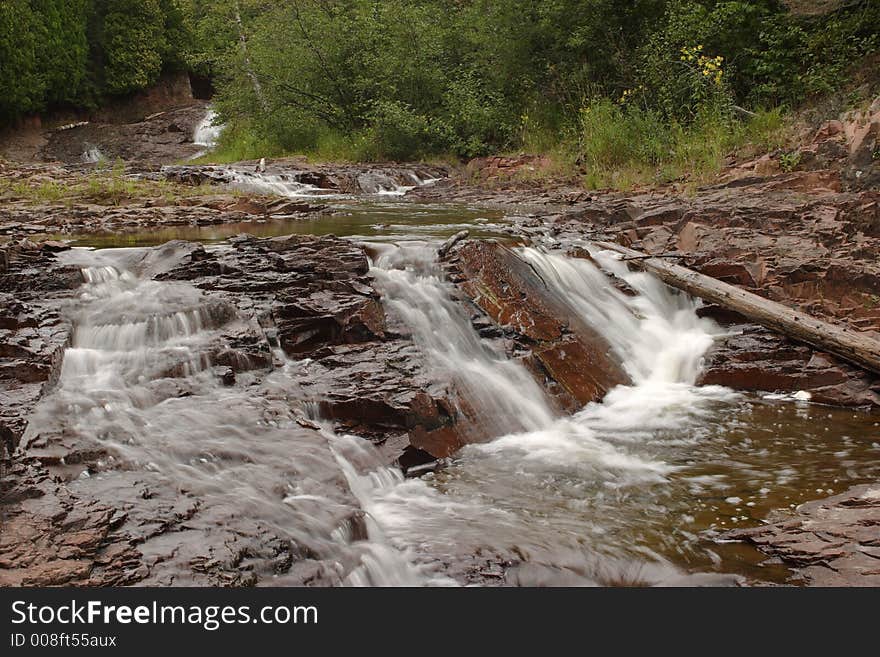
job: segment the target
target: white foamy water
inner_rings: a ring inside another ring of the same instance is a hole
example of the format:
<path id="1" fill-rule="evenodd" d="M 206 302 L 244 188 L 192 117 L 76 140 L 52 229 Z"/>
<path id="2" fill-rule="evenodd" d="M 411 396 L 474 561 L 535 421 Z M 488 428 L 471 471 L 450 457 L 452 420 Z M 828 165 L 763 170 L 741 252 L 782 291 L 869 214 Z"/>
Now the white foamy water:
<path id="1" fill-rule="evenodd" d="M 231 169 L 232 185 L 241 190 L 260 194 L 287 197 L 303 197 L 316 196 L 329 197 L 335 195 L 313 185 L 298 182 L 292 174 L 276 174 L 264 173 L 239 169 Z"/>
<path id="2" fill-rule="evenodd" d="M 544 535 L 530 514 L 546 505 L 528 500 L 529 495 L 556 499 L 577 516 L 578 494 L 616 497 L 665 485 L 678 465 L 661 461 L 638 443 L 662 430 L 697 424 L 712 404 L 733 398 L 730 390 L 694 387 L 703 355 L 719 331 L 713 323 L 697 318 L 695 302 L 672 292 L 650 277 L 629 274 L 603 256 L 603 263 L 639 292 L 631 297 L 613 287 L 609 278 L 591 263 L 525 248 L 519 253 L 585 322 L 603 334 L 634 382 L 611 391 L 603 403 L 591 404 L 572 417 L 558 417 L 526 368 L 492 349 L 477 333 L 436 264 L 434 249 L 428 245 L 407 244 L 382 248 L 371 270 L 389 313 L 404 321 L 435 370 L 447 378 L 467 402 L 462 422 L 476 409 L 477 424 L 490 441 L 465 447 L 456 461 L 439 475 L 437 488 L 415 480 L 380 492 L 373 511 L 399 546 L 421 546 L 422 552 L 449 559 L 449 545 L 464 553 L 488 549 L 487 535 L 501 556 L 509 549 L 529 560 L 558 562 L 561 552 L 577 556 L 580 542 L 609 523 L 606 518 L 584 526 L 559 517 L 559 510 L 541 510 L 560 525 Z M 641 556 L 656 565 L 663 559 L 649 550 Z M 675 570 L 661 569 L 665 578 Z"/>
<path id="3" fill-rule="evenodd" d="M 553 422 L 554 417 L 543 392 L 525 368 L 494 351 L 475 332 L 462 306 L 451 299 L 452 287 L 443 278 L 436 261 L 436 249 L 430 245 L 415 243 L 399 247 L 390 247 L 376 259 L 372 274 L 390 312 L 401 318 L 412 331 L 413 337 L 439 378 L 451 381 L 462 399 L 475 409 L 476 413 L 462 412 L 462 417 L 467 423 L 480 425 L 478 430 L 488 438 L 513 431 L 536 430 Z"/>
<path id="4" fill-rule="evenodd" d="M 221 124 L 217 124 L 217 115 L 214 109 L 209 108 L 204 118 L 197 126 L 193 136 L 193 143 L 197 145 L 204 146 L 206 150 L 213 149 L 217 144 L 220 135 L 225 127 Z"/>
<path id="5" fill-rule="evenodd" d="M 235 535 L 253 536 L 255 553 L 287 540 L 297 550 L 306 550 L 326 581 L 342 585 L 414 585 L 445 582 L 441 577 L 429 579 L 383 536 L 381 525 L 370 515 L 373 496 L 382 488 L 396 485 L 403 477 L 382 463 L 374 447 L 363 439 L 335 434 L 328 426 L 315 424 L 314 405 L 307 403 L 287 369 L 297 365 L 278 353 L 279 368 L 264 378 L 241 371 L 242 385 L 223 386 L 212 368 L 212 354 L 223 342 L 219 329 L 242 322 L 232 307 L 206 297 L 188 284 L 144 279 L 123 268 L 138 252 L 121 250 L 110 254 L 78 251 L 69 257 L 76 262 L 89 262 L 82 270 L 85 282 L 71 311 L 75 329 L 71 346 L 66 350 L 57 390 L 41 402 L 31 423 L 34 434 L 75 436 L 80 449 L 100 448 L 108 453 L 100 469 L 77 481 L 80 487 L 96 486 L 122 501 L 132 494 L 131 472 L 139 486 L 179 492 L 176 504 L 196 503 L 200 511 L 187 521 L 188 531 L 209 538 L 221 531 L 220 548 Z M 175 565 L 172 555 L 190 550 L 196 555 L 207 554 L 205 545 L 172 531 L 140 546 L 145 554 L 165 555 L 154 567 L 159 582 L 188 581 L 188 568 Z M 269 572 L 262 575 L 264 584 L 279 575 Z"/>
<path id="6" fill-rule="evenodd" d="M 151 281 L 141 270 L 167 271 L 165 250 L 73 254 L 87 281 L 69 312 L 76 327 L 57 390 L 42 401 L 28 431 L 100 446 L 110 454 L 105 465 L 69 486 L 99 486 L 133 514 L 147 502 L 137 496 L 145 482 L 175 509 L 198 499 L 199 512 L 186 520 L 181 534 L 147 540 L 138 547 L 153 557 L 162 584 L 189 573 L 189 559 L 209 549 L 222 560 L 228 535 L 218 542 L 214 535 L 227 529 L 249 544 L 246 560 L 270 546 L 289 545 L 315 567 L 316 581 L 341 585 L 444 585 L 473 580 L 525 584 L 730 583 L 729 578 L 683 579 L 682 571 L 721 568 L 720 548 L 700 537 L 794 502 L 796 491 L 839 488 L 839 476 L 875 477 L 880 461 L 866 459 L 851 436 L 866 431 L 861 420 L 841 416 L 843 437 L 825 434 L 812 406 L 746 401 L 725 388 L 696 386 L 704 353 L 721 332 L 712 322 L 697 317 L 697 303 L 643 274 L 632 274 L 609 253 L 593 252 L 594 262 L 526 248 L 518 252 L 573 314 L 600 332 L 633 381 L 568 417 L 557 412 L 521 361 L 506 355 L 503 340 L 483 340 L 472 325 L 469 306 L 441 273 L 434 244 L 409 240 L 401 244 L 373 244 L 372 274 L 389 316 L 389 330 L 411 335 L 424 357 L 427 376 L 448 386 L 464 429 L 486 442 L 466 447 L 435 473 L 406 481 L 365 439 L 336 433 L 318 415 L 321 399 L 306 399 L 296 382 L 308 361 L 292 361 L 275 348 L 272 374 L 238 372 L 236 385 L 221 386 L 211 358 L 225 331 L 246 323 L 234 310 L 185 283 Z M 273 566 L 260 571 L 261 583 L 298 583 L 304 578 Z M 629 293 L 618 290 L 604 270 L 626 283 Z M 505 575 L 500 564 L 515 564 Z"/>
<path id="7" fill-rule="evenodd" d="M 87 144 L 85 149 L 82 154 L 81 159 L 83 163 L 91 164 L 98 163 L 106 159 L 105 155 L 102 152 L 97 146 L 89 145 Z"/>
<path id="8" fill-rule="evenodd" d="M 295 173 L 270 173 L 238 168 L 230 169 L 233 186 L 243 190 L 262 194 L 296 198 L 301 197 L 320 196 L 324 198 L 340 198 L 346 195 L 337 192 L 297 181 Z M 402 197 L 412 189 L 436 183 L 438 179 L 429 178 L 421 179 L 412 171 L 404 173 L 413 183 L 409 185 L 401 184 L 391 176 L 381 171 L 367 171 L 357 176 L 358 187 L 365 194 L 380 197 Z"/>

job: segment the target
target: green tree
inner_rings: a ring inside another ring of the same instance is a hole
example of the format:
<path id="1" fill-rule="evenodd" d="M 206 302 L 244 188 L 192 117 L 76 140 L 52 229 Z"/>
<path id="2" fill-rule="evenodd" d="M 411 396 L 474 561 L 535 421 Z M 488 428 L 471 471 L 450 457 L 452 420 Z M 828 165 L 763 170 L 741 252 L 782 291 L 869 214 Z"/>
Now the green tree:
<path id="1" fill-rule="evenodd" d="M 168 47 L 164 31 L 165 17 L 159 0 L 115 0 L 106 3 L 106 11 L 103 18 L 103 29 L 105 57 L 104 80 L 106 91 L 112 94 L 121 94 L 144 88 L 155 82 L 162 71 L 163 60 L 162 55 Z"/>
<path id="2" fill-rule="evenodd" d="M 45 88 L 45 102 L 49 104 L 82 104 L 87 94 L 85 87 L 87 74 L 89 49 L 86 31 L 88 14 L 91 7 L 91 0 L 30 0 L 39 23 L 35 28 L 35 36 L 38 44 L 37 63 Z"/>
<path id="3" fill-rule="evenodd" d="M 6 0 L 0 4 L 0 117 L 10 119 L 22 113 L 40 110 L 43 106 L 46 87 L 46 83 L 39 69 L 39 48 L 38 35 L 41 29 L 40 24 L 28 0 Z"/>

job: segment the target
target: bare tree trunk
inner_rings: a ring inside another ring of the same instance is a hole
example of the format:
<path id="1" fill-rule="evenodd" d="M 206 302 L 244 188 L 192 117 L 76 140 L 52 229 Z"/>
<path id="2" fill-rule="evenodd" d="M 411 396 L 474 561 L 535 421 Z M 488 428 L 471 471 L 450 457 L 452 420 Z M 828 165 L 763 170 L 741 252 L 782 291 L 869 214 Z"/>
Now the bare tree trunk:
<path id="1" fill-rule="evenodd" d="M 264 113 L 269 113 L 269 106 L 262 88 L 262 86 L 254 70 L 248 53 L 247 40 L 241 15 L 239 0 L 235 0 L 234 8 L 235 12 L 235 18 L 238 28 L 240 45 L 244 59 L 245 70 L 250 80 L 256 97 Z"/>
<path id="2" fill-rule="evenodd" d="M 596 246 L 620 253 L 636 267 L 652 273 L 669 285 L 738 313 L 754 322 L 783 334 L 792 339 L 831 353 L 862 368 L 880 374 L 880 341 L 845 327 L 820 320 L 806 314 L 731 285 L 660 258 L 648 257 L 637 251 L 612 243 L 596 242 Z"/>

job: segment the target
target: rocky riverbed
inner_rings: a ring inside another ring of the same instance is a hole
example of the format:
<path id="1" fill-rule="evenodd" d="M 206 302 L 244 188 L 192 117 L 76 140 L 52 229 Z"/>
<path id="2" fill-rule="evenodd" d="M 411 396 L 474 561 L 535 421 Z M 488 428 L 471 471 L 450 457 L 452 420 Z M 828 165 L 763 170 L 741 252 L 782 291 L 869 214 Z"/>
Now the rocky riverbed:
<path id="1" fill-rule="evenodd" d="M 606 335 L 584 320 L 538 268 L 513 246 L 528 244 L 595 264 L 590 242 L 610 241 L 666 258 L 771 299 L 880 339 L 880 206 L 875 157 L 880 107 L 873 114 L 823 126 L 802 149 L 800 171 L 780 172 L 772 156 L 731 169 L 721 183 L 686 195 L 670 190 L 625 194 L 586 192 L 564 184 L 536 188 L 510 174 L 541 163 L 529 157 L 475 161 L 465 175 L 433 166 L 312 166 L 301 161 L 251 162 L 230 167 L 134 165 L 119 175 L 138 189 L 117 182 L 112 195 L 96 201 L 95 168 L 76 164 L 1 165 L 5 184 L 0 205 L 0 431 L 4 451 L 0 535 L 0 582 L 7 584 L 336 584 L 359 579 L 356 551 L 340 552 L 311 535 L 286 533 L 286 509 L 243 516 L 228 496 L 191 484 L 168 489 L 167 472 L 134 467 L 139 458 L 107 439 L 120 431 L 137 437 L 139 430 L 110 425 L 105 435 L 64 419 L 63 354 L 82 336 L 77 310 L 94 282 L 64 240 L 91 234 L 147 232 L 174 225 L 268 225 L 306 220 L 333 223 L 341 200 L 403 198 L 414 209 L 442 202 L 494 209 L 493 241 L 460 235 L 439 249 L 436 265 L 449 284 L 448 295 L 486 346 L 518 366 L 543 390 L 554 413 L 572 413 L 634 382 Z M 376 447 L 376 469 L 392 464 L 413 475 L 432 470 L 464 446 L 496 437 L 462 377 L 437 369 L 417 331 L 382 302 L 388 291 L 371 267 L 386 252 L 374 243 L 328 235 L 237 236 L 211 247 L 180 240 L 118 256 L 113 270 L 131 272 L 141 284 L 186 291 L 170 313 L 194 313 L 207 337 L 183 359 L 173 355 L 143 381 L 133 381 L 137 422 L 162 422 L 162 408 L 200 398 L 209 407 L 196 417 L 251 418 L 260 428 L 257 439 L 273 445 L 284 432 L 314 463 L 335 461 L 342 446 L 326 435 L 355 434 Z M 706 354 L 697 384 L 871 411 L 880 407 L 878 377 L 710 304 L 697 311 L 723 328 Z M 749 520 L 767 523 L 731 532 L 713 524 L 713 540 L 745 541 L 794 570 L 805 584 L 863 585 L 876 581 L 876 484 L 867 484 L 804 504 Z M 298 494 L 324 496 L 320 526 L 356 544 L 370 534 L 356 480 L 329 470 Z M 527 556 L 501 551 L 448 569 L 463 582 L 520 581 Z M 250 463 L 230 448 L 218 463 Z M 492 222 L 481 218 L 461 225 L 475 234 Z M 255 490 L 283 484 L 245 476 Z M 620 278 L 611 281 L 626 295 L 637 293 Z M 77 190 L 78 197 L 52 198 L 56 190 Z M 132 319 L 124 314 L 106 325 L 116 327 Z M 410 273 L 429 261 L 407 262 Z"/>

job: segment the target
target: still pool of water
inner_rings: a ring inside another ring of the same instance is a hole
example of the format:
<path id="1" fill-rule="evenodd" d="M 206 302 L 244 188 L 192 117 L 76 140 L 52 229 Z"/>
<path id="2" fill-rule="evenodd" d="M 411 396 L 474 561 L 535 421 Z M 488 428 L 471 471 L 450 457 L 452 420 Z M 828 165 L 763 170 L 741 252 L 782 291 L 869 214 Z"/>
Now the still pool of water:
<path id="1" fill-rule="evenodd" d="M 208 225 L 182 225 L 159 227 L 134 227 L 129 230 L 74 234 L 57 234 L 52 239 L 67 240 L 73 246 L 100 248 L 141 247 L 156 246 L 172 240 L 183 240 L 207 243 L 216 243 L 245 232 L 258 237 L 271 237 L 291 234 L 312 235 L 332 235 L 355 238 L 365 241 L 390 241 L 432 238 L 441 239 L 466 229 L 475 237 L 503 236 L 506 226 L 502 212 L 465 206 L 445 205 L 388 201 L 381 203 L 337 203 L 326 213 L 288 218 Z"/>

